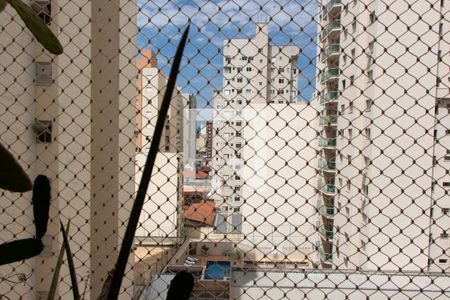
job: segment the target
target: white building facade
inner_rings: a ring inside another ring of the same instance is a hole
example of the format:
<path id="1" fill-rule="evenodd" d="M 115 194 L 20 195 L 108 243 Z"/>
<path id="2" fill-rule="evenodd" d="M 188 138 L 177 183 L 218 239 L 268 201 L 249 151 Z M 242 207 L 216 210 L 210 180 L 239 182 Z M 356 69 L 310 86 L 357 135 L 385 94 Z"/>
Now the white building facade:
<path id="1" fill-rule="evenodd" d="M 317 93 L 315 104 L 320 112 L 319 129 L 319 151 L 317 197 L 317 234 L 320 240 L 317 244 L 317 266 L 366 270 L 407 271 L 440 271 L 449 269 L 448 207 L 449 177 L 446 156 L 450 147 L 448 135 L 450 126 L 448 115 L 449 92 L 448 39 L 449 24 L 443 20 L 448 16 L 449 6 L 445 1 L 420 2 L 400 1 L 348 1 L 333 0 L 321 2 L 317 63 Z"/>

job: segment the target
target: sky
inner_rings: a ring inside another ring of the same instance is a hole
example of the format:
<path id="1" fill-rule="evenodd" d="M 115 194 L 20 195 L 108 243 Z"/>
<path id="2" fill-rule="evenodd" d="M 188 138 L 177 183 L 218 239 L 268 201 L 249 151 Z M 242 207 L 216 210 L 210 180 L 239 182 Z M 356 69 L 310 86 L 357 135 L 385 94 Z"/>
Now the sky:
<path id="1" fill-rule="evenodd" d="M 224 40 L 234 38 L 252 38 L 255 33 L 255 22 L 263 21 L 269 23 L 269 34 L 273 44 L 294 44 L 300 47 L 299 68 L 300 72 L 299 81 L 300 100 L 310 100 L 315 88 L 315 69 L 317 16 L 318 8 L 316 0 L 272 0 L 234 1 L 178 0 L 174 1 L 158 0 L 138 0 L 139 9 L 138 18 L 138 47 L 143 48 L 149 48 L 156 52 L 159 67 L 168 75 L 172 59 L 183 30 L 190 21 L 191 25 L 189 39 L 184 54 L 181 71 L 178 77 L 178 84 L 184 92 L 196 95 L 198 107 L 207 107 L 212 105 L 212 92 L 222 88 L 222 73 L 223 61 L 222 50 Z"/>

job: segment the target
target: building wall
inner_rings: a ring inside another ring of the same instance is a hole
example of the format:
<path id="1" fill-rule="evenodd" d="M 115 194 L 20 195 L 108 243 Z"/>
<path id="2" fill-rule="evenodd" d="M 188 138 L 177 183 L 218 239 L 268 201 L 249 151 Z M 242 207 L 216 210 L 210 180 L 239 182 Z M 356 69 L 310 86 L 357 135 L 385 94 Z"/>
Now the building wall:
<path id="1" fill-rule="evenodd" d="M 342 26 L 330 32 L 325 39 L 319 38 L 319 48 L 325 50 L 329 45 L 340 44 L 341 52 L 337 57 L 332 55 L 324 61 L 322 52 L 319 56 L 318 70 L 324 72 L 338 66 L 341 74 L 324 82 L 318 79 L 321 97 L 336 89 L 341 93 L 336 100 L 317 105 L 323 116 L 330 114 L 338 115 L 337 124 L 321 126 L 321 137 L 338 137 L 335 150 L 322 148 L 321 155 L 330 158 L 334 155 L 336 163 L 337 175 L 322 171 L 320 178 L 336 186 L 334 204 L 337 214 L 331 221 L 332 229 L 336 234 L 332 242 L 334 248 L 326 250 L 333 256 L 330 262 L 341 268 L 352 268 L 415 271 L 428 269 L 430 231 L 422 229 L 424 224 L 430 224 L 435 218 L 430 215 L 433 175 L 428 171 L 434 169 L 432 160 L 435 144 L 433 133 L 436 117 L 434 112 L 438 71 L 437 54 L 440 46 L 439 25 L 440 13 L 438 9 L 430 9 L 430 2 L 410 3 L 406 1 L 383 1 L 359 2 L 347 1 L 341 5 L 337 3 L 320 23 L 325 27 L 333 21 L 340 20 Z M 325 201 L 327 196 L 321 191 L 319 198 Z M 435 1 L 434 7 L 440 7 L 440 1 Z M 329 221 L 318 215 L 324 223 Z M 406 13 L 403 9 L 411 5 Z"/>
<path id="2" fill-rule="evenodd" d="M 130 159 L 133 155 L 133 130 L 124 119 L 134 119 L 134 105 L 128 101 L 135 96 L 134 86 L 128 84 L 137 76 L 131 69 L 123 69 L 119 77 L 119 68 L 133 59 L 136 53 L 128 38 L 134 36 L 134 28 L 128 25 L 130 12 L 135 8 L 134 3 L 117 3 L 99 11 L 87 1 L 52 1 L 52 22 L 50 26 L 57 35 L 64 48 L 64 53 L 56 57 L 47 54 L 37 43 L 33 43 L 28 30 L 22 30 L 23 24 L 9 6 L 0 15 L 0 20 L 5 26 L 1 33 L 4 47 L 0 60 L 8 70 L 0 75 L 2 85 L 1 96 L 6 102 L 0 108 L 4 112 L 0 126 L 3 144 L 8 145 L 32 179 L 38 174 L 45 174 L 50 178 L 52 189 L 52 199 L 48 231 L 44 241 L 47 247 L 42 256 L 1 268 L 8 274 L 14 266 L 16 271 L 31 276 L 24 285 L 15 285 L 10 292 L 7 284 L 0 286 L 1 292 L 13 298 L 45 296 L 50 286 L 50 282 L 61 241 L 59 223 L 71 220 L 71 243 L 77 274 L 84 279 L 79 283 L 81 292 L 87 287 L 86 299 L 97 297 L 107 272 L 114 266 L 122 226 L 116 217 L 122 213 L 120 201 L 128 201 L 134 192 L 133 175 L 134 163 L 130 165 Z M 5 216 L 8 225 L 2 232 L 1 240 L 10 241 L 15 233 L 17 238 L 25 238 L 34 235 L 32 220 L 31 193 L 20 195 L 6 195 L 7 199 L 15 200 L 4 207 L 12 213 Z M 35 62 L 51 62 L 51 81 L 46 87 L 35 84 Z M 37 141 L 35 130 L 43 123 L 35 121 L 52 121 L 51 142 L 43 143 Z M 70 297 L 70 281 L 64 280 L 57 287 L 62 298 Z M 8 221 L 9 216 L 16 217 L 13 211 L 23 205 L 22 211 L 15 222 Z M 69 276 L 67 268 L 62 267 L 61 277 Z M 106 48 L 102 55 L 92 56 L 100 48 Z M 93 9 L 96 13 L 95 21 L 90 24 Z M 100 22 L 109 16 L 112 21 L 106 24 Z M 103 63 L 107 55 L 112 59 L 108 63 Z M 121 33 L 111 28 L 116 28 L 121 24 Z M 102 35 L 98 36 L 99 26 L 102 26 Z M 118 170 L 123 170 L 125 174 L 119 174 Z M 126 23 L 122 19 L 127 14 Z M 17 55 L 13 63 L 12 57 Z M 127 184 L 119 185 L 127 180 Z"/>
<path id="3" fill-rule="evenodd" d="M 245 183 L 242 187 L 243 204 L 240 208 L 242 216 L 242 241 L 238 244 L 250 259 L 276 259 L 295 262 L 304 261 L 312 252 L 313 244 L 309 237 L 314 235 L 314 226 L 312 219 L 315 213 L 315 191 L 314 180 L 317 174 L 313 164 L 316 157 L 316 151 L 312 145 L 316 138 L 316 131 L 308 124 L 316 118 L 316 110 L 308 104 L 303 102 L 290 104 L 251 105 L 252 110 L 245 111 L 246 125 L 243 134 L 246 144 L 242 150 L 242 157 L 245 164 L 239 173 Z"/>

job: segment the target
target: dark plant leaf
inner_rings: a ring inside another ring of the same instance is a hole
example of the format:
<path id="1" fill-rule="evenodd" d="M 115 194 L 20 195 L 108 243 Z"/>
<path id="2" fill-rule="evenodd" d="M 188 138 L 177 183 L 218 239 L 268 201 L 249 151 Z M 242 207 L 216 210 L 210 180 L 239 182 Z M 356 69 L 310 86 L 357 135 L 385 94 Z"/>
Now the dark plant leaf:
<path id="1" fill-rule="evenodd" d="M 7 3 L 6 0 L 0 0 L 0 12 L 2 12 L 5 8 Z"/>
<path id="2" fill-rule="evenodd" d="M 50 181 L 46 176 L 42 175 L 38 175 L 34 181 L 33 190 L 32 200 L 33 206 L 34 220 L 36 231 L 36 238 L 41 239 L 45 234 L 47 230 L 47 225 L 49 217 L 50 199 L 51 201 L 50 188 Z"/>
<path id="3" fill-rule="evenodd" d="M 117 261 L 116 263 L 113 277 L 107 297 L 104 299 L 111 300 L 117 299 L 120 289 L 125 270 L 131 250 L 137 226 L 151 177 L 153 167 L 159 149 L 159 145 L 167 114 L 175 85 L 189 30 L 189 24 L 183 34 L 179 43 L 174 59 L 165 92 L 159 112 L 148 156 L 144 168 L 140 183 L 130 216 Z"/>
<path id="4" fill-rule="evenodd" d="M 20 261 L 39 255 L 42 251 L 44 247 L 40 239 L 29 238 L 31 239 L 23 239 L 1 244 L 0 247 L 0 265 L 2 265 Z"/>
<path id="5" fill-rule="evenodd" d="M 51 284 L 48 295 L 48 300 L 52 300 L 55 298 L 57 287 L 58 280 L 63 260 L 65 248 L 64 243 L 62 243 L 61 246 L 56 266 L 53 275 Z M 65 229 L 66 235 L 69 233 L 70 227 L 70 220 L 69 220 Z"/>
<path id="6" fill-rule="evenodd" d="M 0 143 L 0 188 L 13 192 L 24 192 L 28 191 L 32 189 L 32 185 L 31 181 L 22 168 L 11 153 L 5 148 Z"/>
<path id="7" fill-rule="evenodd" d="M 70 275 L 72 287 L 73 299 L 75 300 L 79 300 L 80 298 L 79 290 L 74 265 L 73 259 L 70 248 L 69 242 L 67 236 L 68 232 L 66 232 L 62 223 L 60 221 L 60 225 L 63 236 L 64 247 L 65 247 L 68 264 Z"/>
<path id="8" fill-rule="evenodd" d="M 16 11 L 24 22 L 33 35 L 42 45 L 46 49 L 50 52 L 56 55 L 62 54 L 63 50 L 62 46 L 59 41 L 49 28 L 37 15 L 31 8 L 20 0 L 6 0 Z"/>

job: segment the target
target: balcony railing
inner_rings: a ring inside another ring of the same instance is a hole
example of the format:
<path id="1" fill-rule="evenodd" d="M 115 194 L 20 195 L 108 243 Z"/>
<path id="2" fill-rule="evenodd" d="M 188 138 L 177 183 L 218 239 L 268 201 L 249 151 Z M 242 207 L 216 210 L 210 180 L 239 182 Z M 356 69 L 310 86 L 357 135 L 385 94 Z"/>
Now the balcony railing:
<path id="1" fill-rule="evenodd" d="M 334 184 L 320 184 L 320 182 L 318 188 L 321 192 L 329 194 L 335 194 L 336 192 L 336 188 Z"/>
<path id="2" fill-rule="evenodd" d="M 329 57 L 333 55 L 339 54 L 341 52 L 341 48 L 340 44 L 333 44 L 329 46 L 325 48 L 325 49 L 322 56 L 322 61 L 327 59 Z"/>
<path id="3" fill-rule="evenodd" d="M 321 81 L 322 83 L 332 78 L 336 78 L 341 75 L 341 70 L 338 68 L 333 68 L 326 70 L 321 76 Z"/>
<path id="4" fill-rule="evenodd" d="M 316 208 L 318 209 L 319 213 L 320 213 L 324 216 L 328 217 L 332 217 L 335 215 L 336 211 L 334 207 L 328 207 L 321 203 L 323 202 L 319 199 L 316 204 Z"/>
<path id="5" fill-rule="evenodd" d="M 336 169 L 336 164 L 335 160 L 332 160 L 328 161 L 323 159 L 319 159 L 318 161 L 318 165 L 319 169 L 325 170 L 328 171 L 335 171 Z"/>
<path id="6" fill-rule="evenodd" d="M 319 140 L 319 146 L 324 147 L 335 147 L 337 143 L 337 138 L 322 138 L 322 136 Z"/>
<path id="7" fill-rule="evenodd" d="M 322 236 L 329 240 L 333 239 L 334 237 L 334 232 L 332 231 L 326 230 L 323 225 L 320 221 L 317 221 L 316 224 L 316 228 Z"/>
<path id="8" fill-rule="evenodd" d="M 337 100 L 339 96 L 339 92 L 338 90 L 334 90 L 327 93 L 320 97 L 320 103 L 322 104 L 335 100 Z"/>
<path id="9" fill-rule="evenodd" d="M 341 4 L 341 0 L 330 0 L 324 7 L 322 13 L 322 18 L 326 18 L 325 17 L 331 10 L 334 7 Z"/>
<path id="10" fill-rule="evenodd" d="M 328 24 L 325 28 L 320 35 L 321 40 L 324 40 L 328 35 L 328 34 L 334 30 L 342 28 L 341 27 L 341 23 L 339 19 L 337 19 Z"/>
<path id="11" fill-rule="evenodd" d="M 324 116 L 320 117 L 319 124 L 322 125 L 327 125 L 327 124 L 331 125 L 335 125 L 337 124 L 338 116 L 336 115 L 331 115 L 327 116 Z"/>

